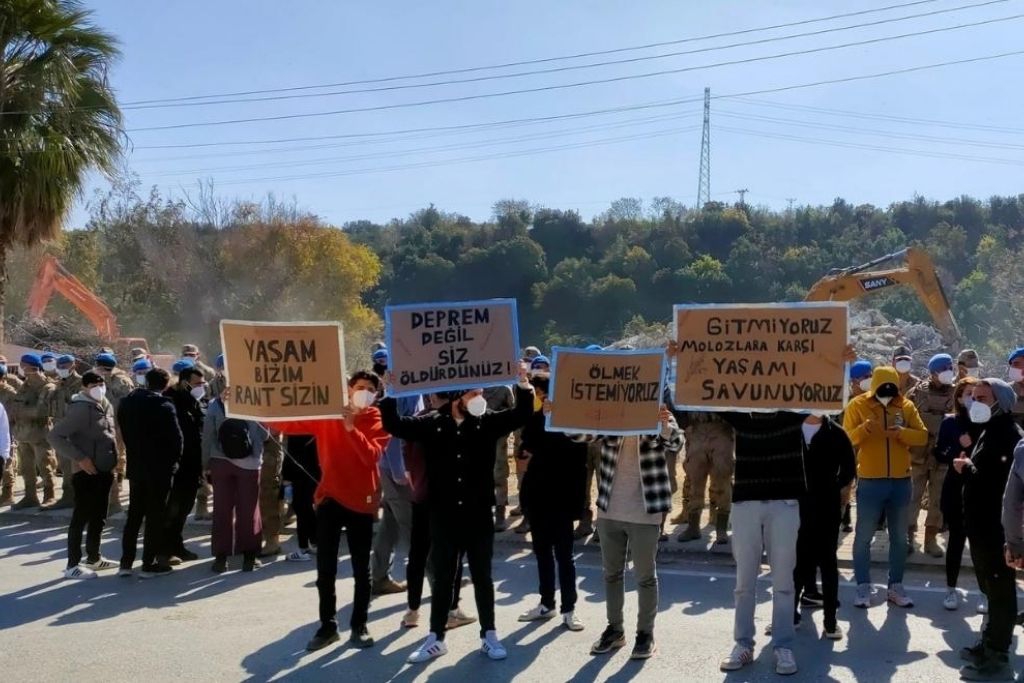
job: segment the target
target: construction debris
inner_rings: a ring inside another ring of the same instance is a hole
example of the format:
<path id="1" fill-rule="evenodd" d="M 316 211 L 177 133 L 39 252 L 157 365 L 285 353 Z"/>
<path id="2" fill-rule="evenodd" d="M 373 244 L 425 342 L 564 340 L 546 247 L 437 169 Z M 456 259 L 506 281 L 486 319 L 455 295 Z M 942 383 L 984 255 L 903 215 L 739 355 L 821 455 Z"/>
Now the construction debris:
<path id="1" fill-rule="evenodd" d="M 6 325 L 9 339 L 11 343 L 41 351 L 51 351 L 58 354 L 70 354 L 81 360 L 86 359 L 91 360 L 102 346 L 107 345 L 91 329 L 62 316 L 57 318 L 43 319 L 26 319 L 16 322 L 8 321 Z"/>

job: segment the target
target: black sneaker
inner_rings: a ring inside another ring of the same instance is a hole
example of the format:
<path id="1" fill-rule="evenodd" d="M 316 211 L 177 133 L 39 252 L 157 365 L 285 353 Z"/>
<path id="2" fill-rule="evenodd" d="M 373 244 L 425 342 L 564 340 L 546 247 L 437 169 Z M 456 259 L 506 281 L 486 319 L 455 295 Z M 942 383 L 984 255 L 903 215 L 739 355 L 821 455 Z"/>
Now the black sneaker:
<path id="1" fill-rule="evenodd" d="M 349 642 L 354 648 L 364 649 L 372 647 L 374 644 L 374 640 L 370 635 L 366 626 L 365 625 L 361 627 L 353 629 L 350 636 Z"/>
<path id="2" fill-rule="evenodd" d="M 148 566 L 143 566 L 140 575 L 141 578 L 146 579 L 154 578 L 170 574 L 173 570 L 171 566 L 160 564 Z"/>
<path id="3" fill-rule="evenodd" d="M 624 632 L 610 626 L 605 629 L 598 641 L 591 647 L 591 655 L 601 655 L 606 654 L 613 650 L 625 646 L 626 642 Z"/>
<path id="4" fill-rule="evenodd" d="M 182 561 L 187 562 L 195 561 L 199 559 L 199 555 L 183 547 L 177 551 L 173 554 L 177 557 Z"/>
<path id="5" fill-rule="evenodd" d="M 243 563 L 242 572 L 250 572 L 256 569 L 262 568 L 262 562 L 258 559 L 256 557 L 255 553 L 246 553 L 243 558 Z"/>
<path id="6" fill-rule="evenodd" d="M 211 568 L 213 572 L 218 574 L 226 572 L 228 568 L 227 560 L 227 556 L 217 556 L 214 561 Z"/>
<path id="7" fill-rule="evenodd" d="M 977 662 L 968 664 L 960 668 L 960 675 L 962 680 L 971 681 L 1014 681 L 1014 672 L 1009 663 L 1007 653 L 994 651 L 987 648 Z"/>
<path id="8" fill-rule="evenodd" d="M 959 654 L 961 660 L 971 663 L 975 663 L 980 662 L 984 655 L 985 650 L 983 642 L 979 641 L 975 645 L 961 648 Z"/>
<path id="9" fill-rule="evenodd" d="M 800 603 L 801 606 L 810 607 L 822 607 L 824 604 L 824 595 L 817 591 L 809 591 L 811 592 L 806 592 L 801 596 Z"/>
<path id="10" fill-rule="evenodd" d="M 653 656 L 657 649 L 656 643 L 652 633 L 638 632 L 635 645 L 630 658 L 636 660 L 647 659 Z"/>
<path id="11" fill-rule="evenodd" d="M 316 633 L 312 639 L 306 644 L 306 650 L 311 652 L 319 650 L 339 641 L 340 637 L 336 627 L 332 626 L 322 626 Z"/>

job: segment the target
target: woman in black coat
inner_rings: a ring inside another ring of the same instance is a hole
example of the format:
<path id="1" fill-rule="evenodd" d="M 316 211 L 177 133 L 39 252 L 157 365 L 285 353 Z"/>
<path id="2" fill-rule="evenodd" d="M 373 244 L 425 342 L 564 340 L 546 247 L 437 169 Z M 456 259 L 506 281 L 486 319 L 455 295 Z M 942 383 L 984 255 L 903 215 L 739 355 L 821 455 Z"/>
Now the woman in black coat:
<path id="1" fill-rule="evenodd" d="M 530 379 L 535 391 L 534 413 L 523 430 L 523 452 L 529 454 L 529 462 L 520 493 L 520 504 L 531 528 L 533 551 L 536 557 L 540 586 L 540 604 L 519 617 L 522 622 L 555 618 L 555 565 L 557 561 L 561 604 L 560 612 L 565 626 L 572 631 L 582 630 L 583 626 L 574 612 L 577 599 L 575 566 L 573 552 L 574 522 L 580 519 L 585 500 L 587 444 L 574 442 L 565 434 L 545 431 L 545 416 L 541 406 L 548 396 L 549 380 L 548 375 L 538 375 Z"/>

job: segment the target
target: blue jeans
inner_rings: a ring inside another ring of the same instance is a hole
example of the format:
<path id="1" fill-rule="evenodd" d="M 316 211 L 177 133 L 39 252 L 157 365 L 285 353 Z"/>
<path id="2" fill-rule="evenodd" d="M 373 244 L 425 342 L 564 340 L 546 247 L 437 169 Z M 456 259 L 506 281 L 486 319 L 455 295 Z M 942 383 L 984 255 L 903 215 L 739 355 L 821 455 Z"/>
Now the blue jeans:
<path id="1" fill-rule="evenodd" d="M 883 512 L 886 516 L 889 536 L 889 585 L 902 583 L 907 555 L 907 520 L 912 492 L 911 478 L 896 479 L 859 479 L 856 488 L 857 518 L 853 554 L 855 578 L 858 585 L 871 583 L 870 574 L 870 546 Z"/>

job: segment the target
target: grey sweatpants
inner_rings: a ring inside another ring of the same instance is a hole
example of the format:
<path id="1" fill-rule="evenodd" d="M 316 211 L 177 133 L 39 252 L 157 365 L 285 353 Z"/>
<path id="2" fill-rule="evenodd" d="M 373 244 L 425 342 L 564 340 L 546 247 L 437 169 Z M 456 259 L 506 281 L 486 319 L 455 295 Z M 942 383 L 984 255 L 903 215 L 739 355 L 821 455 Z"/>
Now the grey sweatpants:
<path id="1" fill-rule="evenodd" d="M 623 632 L 623 613 L 625 596 L 624 575 L 627 563 L 627 554 L 633 558 L 633 571 L 637 586 L 638 598 L 638 616 L 637 631 L 653 634 L 656 614 L 658 610 L 658 581 L 656 571 L 656 558 L 661 525 L 628 523 L 599 517 L 597 523 L 601 549 L 606 596 L 606 605 L 608 625 Z"/>
<path id="2" fill-rule="evenodd" d="M 392 568 L 394 558 L 401 548 L 407 554 L 411 537 L 412 517 L 411 491 L 408 485 L 400 485 L 395 483 L 388 472 L 383 472 L 381 476 L 382 500 L 382 517 L 373 543 L 371 561 L 371 579 L 376 582 L 382 581 L 388 577 Z"/>

